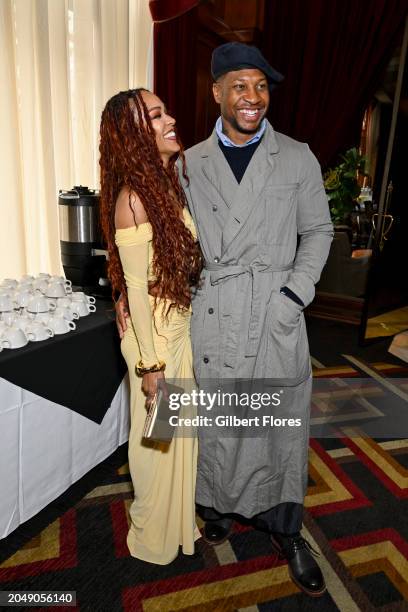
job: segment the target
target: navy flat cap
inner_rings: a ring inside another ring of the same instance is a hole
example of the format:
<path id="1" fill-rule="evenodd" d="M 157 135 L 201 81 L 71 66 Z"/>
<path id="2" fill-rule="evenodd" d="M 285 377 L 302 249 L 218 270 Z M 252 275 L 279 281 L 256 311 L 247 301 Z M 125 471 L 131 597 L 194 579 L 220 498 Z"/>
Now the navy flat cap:
<path id="1" fill-rule="evenodd" d="M 257 47 L 238 42 L 229 42 L 215 48 L 212 54 L 211 67 L 212 77 L 216 80 L 225 73 L 246 68 L 256 68 L 265 74 L 271 90 L 284 79 L 284 76 L 274 69 L 267 61 Z"/>

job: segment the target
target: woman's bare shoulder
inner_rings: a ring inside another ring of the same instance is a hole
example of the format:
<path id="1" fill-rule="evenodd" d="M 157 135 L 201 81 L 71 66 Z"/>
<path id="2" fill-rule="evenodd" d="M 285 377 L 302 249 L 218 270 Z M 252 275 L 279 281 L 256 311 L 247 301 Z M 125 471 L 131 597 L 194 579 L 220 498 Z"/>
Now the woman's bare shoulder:
<path id="1" fill-rule="evenodd" d="M 143 223 L 147 223 L 148 219 L 145 209 L 137 193 L 124 186 L 119 193 L 116 201 L 115 210 L 115 229 L 122 229 Z"/>

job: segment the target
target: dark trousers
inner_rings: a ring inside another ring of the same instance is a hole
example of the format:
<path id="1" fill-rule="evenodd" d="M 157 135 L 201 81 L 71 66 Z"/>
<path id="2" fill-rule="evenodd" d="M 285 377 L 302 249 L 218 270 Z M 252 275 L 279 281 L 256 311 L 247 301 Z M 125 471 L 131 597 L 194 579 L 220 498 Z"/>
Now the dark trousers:
<path id="1" fill-rule="evenodd" d="M 199 505 L 197 504 L 196 508 L 199 515 L 205 522 L 210 521 L 216 521 L 226 528 L 232 523 L 232 519 L 244 524 L 251 525 L 255 528 L 270 533 L 294 534 L 300 531 L 302 527 L 303 511 L 303 504 L 288 502 L 282 503 L 266 511 L 249 518 L 243 517 L 237 514 L 225 514 L 219 513 L 216 509 Z"/>

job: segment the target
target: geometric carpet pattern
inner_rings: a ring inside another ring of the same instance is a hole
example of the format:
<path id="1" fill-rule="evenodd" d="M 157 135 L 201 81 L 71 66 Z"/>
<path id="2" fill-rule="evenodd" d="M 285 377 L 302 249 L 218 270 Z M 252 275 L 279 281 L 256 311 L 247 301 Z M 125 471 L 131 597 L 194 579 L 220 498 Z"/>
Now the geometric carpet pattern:
<path id="1" fill-rule="evenodd" d="M 306 498 L 303 535 L 320 551 L 319 563 L 325 575 L 328 591 L 322 598 L 312 599 L 301 593 L 290 579 L 286 563 L 275 556 L 264 533 L 235 522 L 232 536 L 221 546 L 211 547 L 198 539 L 194 556 L 181 554 L 169 566 L 157 566 L 131 558 L 126 545 L 128 509 L 132 499 L 132 490 L 127 464 L 112 471 L 109 481 L 93 489 L 71 509 L 64 513 L 11 556 L 0 563 L 0 590 L 77 590 L 77 608 L 58 608 L 54 610 L 150 612 L 267 611 L 372 611 L 391 612 L 408 609 L 408 439 L 371 439 L 360 434 L 357 424 L 341 438 L 311 439 L 309 459 L 309 484 Z M 356 375 L 396 377 L 407 377 L 408 368 L 388 363 L 354 363 L 328 368 L 314 360 L 314 377 L 349 378 Z M 371 403 L 370 390 L 367 386 L 366 407 Z M 322 408 L 317 397 L 315 410 Z"/>

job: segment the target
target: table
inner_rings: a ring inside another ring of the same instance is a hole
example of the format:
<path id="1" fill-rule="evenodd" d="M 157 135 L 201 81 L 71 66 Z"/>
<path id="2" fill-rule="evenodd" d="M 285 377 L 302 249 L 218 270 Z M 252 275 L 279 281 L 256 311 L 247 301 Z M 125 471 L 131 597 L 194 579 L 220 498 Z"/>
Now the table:
<path id="1" fill-rule="evenodd" d="M 4 349 L 0 354 L 0 376 L 12 383 L 45 398 L 62 405 L 100 424 L 127 370 L 126 364 L 120 352 L 120 343 L 114 319 L 115 317 L 111 301 L 96 299 L 96 312 L 76 320 L 77 330 L 39 342 L 30 342 L 24 347 L 17 349 Z"/>
<path id="2" fill-rule="evenodd" d="M 125 363 L 120 354 L 120 346 L 110 306 L 101 300 L 94 315 L 79 320 L 77 331 L 15 350 L 4 350 L 0 355 L 0 539 L 5 537 L 22 523 L 33 516 L 109 455 L 120 445 L 127 441 L 129 429 L 129 385 Z"/>

